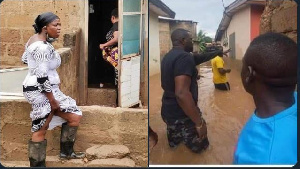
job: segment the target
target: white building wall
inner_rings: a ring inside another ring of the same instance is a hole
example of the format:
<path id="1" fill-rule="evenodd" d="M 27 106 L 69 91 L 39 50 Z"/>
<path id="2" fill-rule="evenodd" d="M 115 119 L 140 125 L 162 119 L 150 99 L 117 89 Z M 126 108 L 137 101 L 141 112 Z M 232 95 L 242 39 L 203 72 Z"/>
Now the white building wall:
<path id="1" fill-rule="evenodd" d="M 230 34 L 235 33 L 235 49 L 236 59 L 241 60 L 243 57 L 246 51 L 246 50 L 250 43 L 250 24 L 251 10 L 250 6 L 249 6 L 242 9 L 233 15 L 233 16 L 227 29 L 227 32 L 228 46 L 223 48 L 225 50 L 229 48 L 229 38 Z M 222 41 L 221 45 L 222 44 L 225 37 L 225 33 L 224 33 L 221 41 Z"/>
<path id="2" fill-rule="evenodd" d="M 158 15 L 154 14 L 152 13 L 154 12 L 149 12 L 149 36 L 150 34 L 149 41 L 149 76 L 151 76 L 159 73 L 160 71 L 160 55 L 159 36 L 159 24 Z"/>

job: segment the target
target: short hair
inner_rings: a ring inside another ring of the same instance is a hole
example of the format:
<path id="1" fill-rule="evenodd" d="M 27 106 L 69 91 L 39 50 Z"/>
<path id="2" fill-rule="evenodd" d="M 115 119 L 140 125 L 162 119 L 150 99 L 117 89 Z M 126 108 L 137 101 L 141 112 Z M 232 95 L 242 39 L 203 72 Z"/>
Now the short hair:
<path id="1" fill-rule="evenodd" d="M 112 16 L 116 17 L 117 19 L 118 17 L 118 8 L 116 8 L 112 10 L 111 15 Z"/>
<path id="2" fill-rule="evenodd" d="M 257 73 L 262 75 L 266 77 L 274 78 L 297 77 L 297 44 L 293 40 L 282 34 L 278 33 L 268 32 L 257 37 L 251 42 L 245 54 L 244 59 L 247 66 L 252 66 Z"/>
<path id="3" fill-rule="evenodd" d="M 190 31 L 180 28 L 175 30 L 174 30 L 171 35 L 171 40 L 174 46 L 174 42 L 175 42 L 182 39 L 183 38 L 187 37 L 187 36 L 189 32 Z"/>
<path id="4" fill-rule="evenodd" d="M 59 19 L 59 17 L 53 13 L 51 12 L 47 12 L 43 13 L 37 16 L 37 18 L 35 20 L 35 24 L 31 26 L 35 27 L 34 28 L 36 33 L 41 33 L 43 27 L 48 25 L 48 24 L 52 22 L 56 19 Z"/>

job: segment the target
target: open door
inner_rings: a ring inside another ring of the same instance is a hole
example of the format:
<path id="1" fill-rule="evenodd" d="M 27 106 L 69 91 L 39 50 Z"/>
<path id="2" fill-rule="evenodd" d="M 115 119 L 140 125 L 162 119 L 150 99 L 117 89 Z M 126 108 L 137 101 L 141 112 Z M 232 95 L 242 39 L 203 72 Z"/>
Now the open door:
<path id="1" fill-rule="evenodd" d="M 121 107 L 130 107 L 140 103 L 140 79 L 141 73 L 140 69 L 142 54 L 142 27 L 143 23 L 142 10 L 143 0 L 119 0 L 119 43 L 118 41 L 119 57 L 120 57 L 118 66 L 119 74 L 118 80 L 119 78 L 118 88 L 119 92 L 118 97 L 118 105 Z"/>

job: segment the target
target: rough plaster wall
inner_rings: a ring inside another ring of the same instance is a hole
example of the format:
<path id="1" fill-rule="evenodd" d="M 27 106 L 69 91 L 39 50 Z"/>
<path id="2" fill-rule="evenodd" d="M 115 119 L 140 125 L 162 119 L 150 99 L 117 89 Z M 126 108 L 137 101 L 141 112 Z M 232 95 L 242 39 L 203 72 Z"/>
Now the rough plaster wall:
<path id="1" fill-rule="evenodd" d="M 245 7 L 247 8 L 242 9 L 239 11 L 234 15 L 233 16 L 227 29 L 228 46 L 223 48 L 226 50 L 229 48 L 229 36 L 233 33 L 235 33 L 235 49 L 236 59 L 241 60 L 245 53 L 247 48 L 250 43 L 250 7 Z M 223 40 L 225 39 L 221 39 L 222 43 L 220 44 L 223 44 Z"/>
<path id="2" fill-rule="evenodd" d="M 60 88 L 62 92 L 76 100 L 77 104 L 78 104 L 80 99 L 79 96 L 78 86 L 79 84 L 79 71 L 80 47 L 80 43 L 81 31 L 79 28 L 79 30 L 72 32 L 74 33 L 66 34 L 64 36 L 64 47 L 68 47 L 66 48 L 70 50 L 65 50 L 65 52 L 59 52 L 61 56 L 62 60 L 61 65 L 57 70 L 58 73 L 61 81 Z M 61 48 L 57 51 L 64 51 L 65 48 Z"/>
<path id="3" fill-rule="evenodd" d="M 149 59 L 148 54 L 148 39 L 147 37 L 144 41 L 145 46 L 147 46 L 147 47 L 144 48 L 145 52 L 144 50 L 144 74 L 143 79 L 144 79 L 142 83 L 141 81 L 141 99 L 143 106 L 148 106 L 148 61 Z"/>
<path id="4" fill-rule="evenodd" d="M 171 39 L 170 34 L 171 36 L 170 30 L 170 26 L 169 21 L 159 20 L 159 39 L 160 43 L 159 41 L 160 51 L 160 57 L 161 59 L 159 60 L 163 60 L 162 59 L 165 55 L 165 54 L 169 52 L 169 51 L 172 47 Z"/>
<path id="5" fill-rule="evenodd" d="M 149 23 L 152 23 L 150 24 L 149 25 L 149 33 L 151 36 L 151 38 L 149 38 L 149 76 L 155 75 L 156 74 L 160 72 L 160 56 L 159 37 L 159 24 L 158 17 L 157 15 L 150 12 Z"/>
<path id="6" fill-rule="evenodd" d="M 260 34 L 270 31 L 282 33 L 293 39 L 296 43 L 297 41 L 297 4 L 295 1 L 291 0 L 267 0 L 267 4 L 261 18 L 260 30 Z"/>
<path id="7" fill-rule="evenodd" d="M 84 21 L 82 13 L 84 9 L 84 1 L 80 0 L 4 0 L 0 5 L 0 43 L 1 49 L 0 57 L 0 65 L 19 66 L 24 66 L 20 59 L 22 54 L 24 51 L 24 46 L 30 37 L 34 34 L 34 30 L 32 26 L 36 17 L 41 13 L 50 11 L 56 14 L 60 17 L 62 25 L 61 36 L 58 40 L 59 41 L 52 43 L 56 49 L 63 46 L 63 39 L 62 37 L 64 34 L 72 31 L 78 29 L 79 25 Z"/>
<path id="8" fill-rule="evenodd" d="M 79 126 L 74 149 L 77 151 L 84 151 L 88 148 L 96 144 L 110 144 L 108 145 L 122 144 L 126 146 L 130 149 L 130 156 L 136 163 L 136 165 L 146 167 L 148 163 L 148 113 L 147 109 L 127 109 L 96 106 L 80 106 L 80 109 L 84 112 Z M 9 160 L 23 161 L 28 160 L 27 151 L 28 141 L 31 137 L 30 127 L 31 129 L 31 121 L 29 117 L 29 113 L 31 110 L 31 106 L 24 100 L 1 100 L 0 106 L 1 116 L 0 128 L 1 140 L 1 161 L 4 160 L 11 161 Z M 46 137 L 47 141 L 47 156 L 56 156 L 59 152 L 60 127 L 58 127 L 53 130 L 47 131 Z"/>
<path id="9" fill-rule="evenodd" d="M 195 23 L 188 21 L 174 21 L 170 22 L 170 27 L 171 33 L 175 30 L 180 28 L 185 29 L 191 32 L 193 40 L 197 39 L 197 34 L 196 29 L 197 23 L 193 22 Z M 193 47 L 193 49 L 194 47 L 193 52 L 199 52 L 199 50 L 198 43 L 194 43 Z M 171 35 L 172 34 L 168 35 L 171 36 Z"/>

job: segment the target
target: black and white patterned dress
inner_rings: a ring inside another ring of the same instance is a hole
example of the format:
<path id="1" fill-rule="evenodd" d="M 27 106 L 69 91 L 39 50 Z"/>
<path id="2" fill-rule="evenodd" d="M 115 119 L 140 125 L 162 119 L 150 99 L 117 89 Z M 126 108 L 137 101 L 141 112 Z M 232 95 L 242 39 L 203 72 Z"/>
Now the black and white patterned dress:
<path id="1" fill-rule="evenodd" d="M 23 92 L 24 96 L 27 100 L 32 106 L 32 110 L 30 113 L 30 117 L 32 120 L 32 126 L 31 131 L 36 132 L 45 124 L 46 120 L 50 113 L 51 107 L 48 99 L 44 93 L 47 92 L 52 92 L 55 99 L 59 102 L 60 108 L 62 112 L 74 113 L 78 115 L 82 115 L 81 110 L 77 106 L 75 100 L 70 97 L 65 95 L 60 91 L 59 87 L 60 79 L 58 74 L 56 70 L 61 64 L 61 59 L 59 54 L 55 50 L 53 46 L 49 43 L 45 41 L 37 41 L 28 46 L 28 42 L 25 46 L 25 51 L 22 56 L 22 61 L 27 64 L 29 69 L 26 77 L 23 83 Z M 50 130 L 59 125 L 60 125 L 66 121 L 58 116 L 53 116 L 48 129 Z"/>

